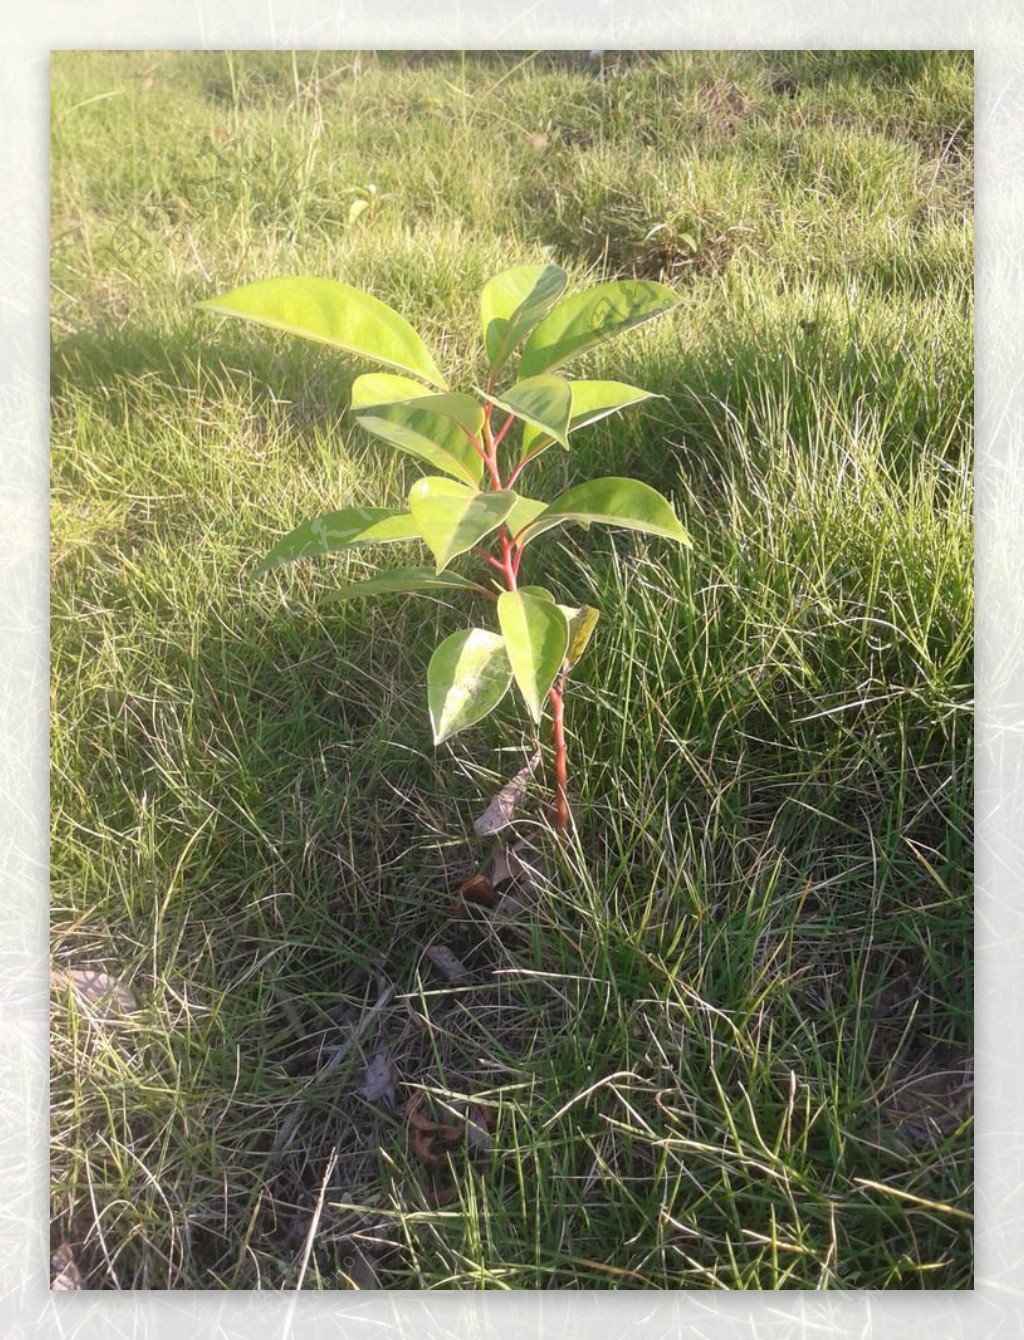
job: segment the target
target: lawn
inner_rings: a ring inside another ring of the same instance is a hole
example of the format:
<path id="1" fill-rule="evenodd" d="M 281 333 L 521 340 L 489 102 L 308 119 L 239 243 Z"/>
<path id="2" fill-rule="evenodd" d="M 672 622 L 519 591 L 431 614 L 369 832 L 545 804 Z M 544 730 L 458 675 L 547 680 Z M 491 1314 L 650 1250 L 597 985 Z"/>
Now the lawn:
<path id="1" fill-rule="evenodd" d="M 88 1289 L 969 1289 L 972 1283 L 973 59 L 957 52 L 508 53 L 69 52 L 52 55 L 52 1244 L 68 1243 Z M 660 396 L 588 428 L 538 464 L 538 497 L 597 475 L 635 475 L 672 500 L 694 547 L 600 527 L 554 531 L 525 553 L 523 575 L 603 614 L 566 699 L 574 830 L 562 846 L 550 830 L 550 737 L 510 694 L 494 716 L 435 749 L 426 704 L 424 672 L 435 644 L 481 611 L 462 596 L 331 603 L 331 589 L 382 564 L 423 561 L 413 545 L 346 553 L 251 576 L 265 551 L 302 519 L 349 504 L 402 506 L 419 467 L 360 430 L 346 410 L 353 378 L 372 367 L 331 349 L 201 312 L 197 302 L 280 273 L 325 275 L 373 292 L 413 322 L 456 389 L 480 384 L 479 290 L 497 270 L 547 261 L 565 267 L 575 290 L 611 278 L 652 278 L 678 290 L 677 310 L 576 360 L 570 374 L 632 382 Z M 464 879 L 491 867 L 500 839 L 475 837 L 472 821 L 541 741 L 545 757 L 509 832 L 533 868 L 489 908 L 458 896 Z M 105 1002 L 82 988 L 89 970 L 120 985 Z M 395 1092 L 367 1096 L 374 1058 Z M 452 1137 L 423 1142 L 427 1114 Z"/>

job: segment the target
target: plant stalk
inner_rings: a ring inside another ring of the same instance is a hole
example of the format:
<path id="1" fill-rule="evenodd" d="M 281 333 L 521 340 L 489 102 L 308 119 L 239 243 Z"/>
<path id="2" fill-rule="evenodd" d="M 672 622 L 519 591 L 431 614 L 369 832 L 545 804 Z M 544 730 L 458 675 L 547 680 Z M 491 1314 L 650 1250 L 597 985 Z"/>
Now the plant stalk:
<path id="1" fill-rule="evenodd" d="M 564 840 L 568 833 L 570 816 L 568 800 L 567 753 L 564 729 L 564 691 L 566 678 L 563 673 L 549 691 L 552 712 L 553 728 L 553 738 L 555 749 L 555 803 L 554 814 L 556 831 L 560 839 Z"/>
<path id="2" fill-rule="evenodd" d="M 563 673 L 549 691 L 553 722 L 553 739 L 555 750 L 555 791 L 554 822 L 558 838 L 564 841 L 568 834 L 570 819 L 568 799 L 567 750 L 564 728 L 564 693 L 566 677 Z M 492 404 L 487 404 L 482 428 L 483 448 L 481 454 L 487 467 L 492 488 L 499 490 L 512 484 L 532 457 L 527 457 L 513 472 L 507 485 L 503 483 L 498 462 L 498 449 L 513 420 L 510 414 L 496 436 L 491 429 Z M 501 558 L 476 550 L 490 565 L 503 572 L 509 592 L 517 590 L 519 566 L 523 549 L 510 534 L 508 526 L 502 525 L 499 531 Z"/>

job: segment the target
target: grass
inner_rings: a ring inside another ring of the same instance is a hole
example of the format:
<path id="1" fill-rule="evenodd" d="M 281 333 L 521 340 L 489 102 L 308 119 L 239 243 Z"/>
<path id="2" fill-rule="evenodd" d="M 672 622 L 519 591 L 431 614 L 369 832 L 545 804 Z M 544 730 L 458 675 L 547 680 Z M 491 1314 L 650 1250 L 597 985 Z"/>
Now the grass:
<path id="1" fill-rule="evenodd" d="M 97 53 L 53 55 L 52 925 L 55 966 L 98 968 L 131 985 L 139 1008 L 110 1017 L 59 987 L 52 1027 L 53 1228 L 94 1288 L 464 1288 L 959 1289 L 971 1287 L 972 60 L 960 52 L 674 52 L 588 60 L 568 53 Z M 356 364 L 315 347 L 198 314 L 194 303 L 244 281 L 290 272 L 325 273 L 374 291 L 422 330 L 455 386 L 479 380 L 477 293 L 493 271 L 548 257 L 568 267 L 575 286 L 613 276 L 663 277 L 685 296 L 680 312 L 600 349 L 570 370 L 635 382 L 666 397 L 592 428 L 538 466 L 537 494 L 598 474 L 636 474 L 672 497 L 696 543 L 692 551 L 600 528 L 539 542 L 522 572 L 604 612 L 566 705 L 576 832 L 564 852 L 549 841 L 542 785 L 532 790 L 517 830 L 539 855 L 538 887 L 483 910 L 451 894 L 490 854 L 470 820 L 533 747 L 533 728 L 516 704 L 435 752 L 421 684 L 431 649 L 470 617 L 470 603 L 415 599 L 331 606 L 331 586 L 366 569 L 366 552 L 248 582 L 253 562 L 304 516 L 346 503 L 399 502 L 417 472 L 343 417 Z M 417 1157 L 406 1118 L 360 1097 L 367 1061 L 380 1050 L 395 1064 L 399 1100 L 421 1092 L 439 1116 L 470 1100 L 490 1115 L 492 1152 L 459 1148 L 433 1171 Z M 424 957 L 432 941 L 450 946 L 470 975 L 452 985 Z"/>

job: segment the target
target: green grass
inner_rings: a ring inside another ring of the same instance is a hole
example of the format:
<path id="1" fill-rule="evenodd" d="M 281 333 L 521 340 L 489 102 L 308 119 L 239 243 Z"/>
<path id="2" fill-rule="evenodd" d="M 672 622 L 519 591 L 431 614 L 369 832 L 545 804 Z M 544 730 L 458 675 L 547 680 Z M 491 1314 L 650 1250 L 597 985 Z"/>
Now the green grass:
<path id="1" fill-rule="evenodd" d="M 71 1242 L 91 1288 L 345 1288 L 369 1259 L 383 1288 L 967 1288 L 971 1286 L 972 809 L 972 64 L 968 54 L 915 52 L 668 53 L 591 63 L 566 53 L 386 54 L 58 53 L 53 56 L 52 924 L 55 965 L 101 968 L 132 984 L 140 1009 L 106 1023 L 61 990 L 53 1014 L 53 1239 Z M 546 828 L 546 781 L 532 789 L 519 830 L 545 862 L 535 894 L 453 911 L 452 891 L 489 853 L 470 821 L 533 746 L 534 730 L 511 696 L 495 717 L 434 751 L 422 679 L 435 642 L 474 617 L 471 600 L 329 604 L 330 587 L 373 563 L 367 552 L 248 581 L 255 560 L 304 516 L 348 503 L 399 503 L 416 473 L 343 416 L 358 364 L 317 347 L 197 313 L 194 302 L 251 279 L 292 272 L 330 275 L 374 291 L 421 329 L 455 386 L 479 380 L 478 291 L 495 270 L 548 257 L 569 268 L 575 286 L 613 276 L 663 277 L 684 295 L 680 311 L 578 361 L 570 371 L 632 381 L 666 397 L 594 426 L 538 465 L 536 493 L 599 474 L 635 474 L 671 496 L 696 542 L 692 551 L 618 531 L 552 535 L 527 552 L 522 573 L 604 613 L 566 704 L 576 835 L 560 853 Z M 470 1096 L 493 1114 L 493 1155 L 428 1172 L 414 1155 L 405 1119 L 359 1097 L 366 1061 L 384 1049 L 397 1067 L 400 1100 L 420 1090 L 442 1105 Z M 436 939 L 460 955 L 472 978 L 452 987 L 423 956 Z M 349 204 L 373 182 L 375 206 L 350 224 Z M 126 261 L 122 226 L 136 228 L 148 250 Z M 340 1065 L 316 1079 L 327 1057 L 356 1038 Z"/>

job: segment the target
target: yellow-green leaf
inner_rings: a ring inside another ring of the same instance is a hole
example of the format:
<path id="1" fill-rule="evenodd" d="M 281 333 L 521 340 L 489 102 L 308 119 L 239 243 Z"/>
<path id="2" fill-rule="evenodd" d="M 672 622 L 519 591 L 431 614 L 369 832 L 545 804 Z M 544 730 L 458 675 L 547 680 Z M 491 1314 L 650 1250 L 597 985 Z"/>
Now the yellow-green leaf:
<path id="1" fill-rule="evenodd" d="M 511 683 L 512 673 L 503 637 L 482 629 L 470 629 L 450 635 L 436 648 L 428 667 L 428 703 L 435 745 L 482 719 L 494 709 L 505 695 Z"/>
<path id="2" fill-rule="evenodd" d="M 362 374 L 353 381 L 351 392 L 351 407 L 354 412 L 360 412 L 371 407 L 422 398 L 431 395 L 432 391 L 422 383 L 397 374 L 379 373 Z"/>
<path id="3" fill-rule="evenodd" d="M 429 395 L 371 406 L 357 414 L 357 422 L 367 431 L 408 453 L 426 461 L 434 467 L 475 488 L 479 485 L 484 463 L 471 439 L 479 434 L 484 418 L 483 408 L 469 395 L 449 394 Z"/>
<path id="4" fill-rule="evenodd" d="M 436 559 L 438 572 L 442 571 L 453 558 L 471 548 L 505 521 L 518 499 L 512 491 L 479 492 L 451 480 L 435 477 L 427 477 L 416 482 L 409 493 L 409 507 L 424 540 Z"/>
<path id="5" fill-rule="evenodd" d="M 447 390 L 447 385 L 424 342 L 409 323 L 385 303 L 363 291 L 334 280 L 310 276 L 295 276 L 267 279 L 236 288 L 224 295 L 201 302 L 198 306 L 219 314 L 243 319 L 331 345 L 423 378 L 432 385 Z"/>
<path id="6" fill-rule="evenodd" d="M 524 421 L 568 448 L 567 436 L 571 412 L 572 396 L 570 383 L 559 376 L 540 376 L 518 382 L 503 392 L 501 397 L 487 396 L 494 404 Z"/>
<path id="7" fill-rule="evenodd" d="M 481 315 L 484 340 L 491 372 L 497 372 L 518 345 L 547 313 L 563 291 L 567 281 L 567 273 L 555 265 L 538 265 L 510 269 L 500 273 L 487 282 L 481 294 Z"/>
<path id="8" fill-rule="evenodd" d="M 539 723 L 542 717 L 544 701 L 563 665 L 568 644 L 569 628 L 565 614 L 557 604 L 533 595 L 517 591 L 502 593 L 497 602 L 498 618 L 514 676 L 535 722 Z"/>
<path id="9" fill-rule="evenodd" d="M 448 572 L 438 573 L 429 568 L 401 568 L 388 570 L 360 582 L 340 587 L 328 593 L 325 599 L 338 601 L 365 596 L 374 596 L 393 593 L 430 592 L 441 590 L 468 590 L 485 594 L 493 594 L 479 584 L 456 573 Z"/>
<path id="10" fill-rule="evenodd" d="M 523 348 L 519 369 L 521 378 L 529 378 L 552 370 L 619 333 L 661 315 L 680 303 L 679 297 L 667 286 L 650 280 L 619 280 L 595 286 L 558 303 L 534 329 Z"/>
<path id="11" fill-rule="evenodd" d="M 309 519 L 284 536 L 267 554 L 253 574 L 258 576 L 279 565 L 301 559 L 334 552 L 359 544 L 396 542 L 420 537 L 418 526 L 410 513 L 400 513 L 392 509 L 350 507 Z"/>
<path id="12" fill-rule="evenodd" d="M 640 481 L 627 478 L 606 477 L 589 481 L 570 489 L 558 497 L 528 527 L 519 544 L 525 545 L 550 528 L 566 521 L 596 522 L 639 531 L 674 540 L 688 546 L 692 543 L 667 500 L 654 489 Z"/>
<path id="13" fill-rule="evenodd" d="M 517 495 L 515 504 L 505 521 L 511 535 L 515 536 L 547 510 L 548 504 L 541 501 Z"/>
<path id="14" fill-rule="evenodd" d="M 594 607 L 585 605 L 578 608 L 560 606 L 568 621 L 569 627 L 569 640 L 563 669 L 568 672 L 577 664 L 587 647 L 600 616 L 600 611 Z"/>
<path id="15" fill-rule="evenodd" d="M 568 435 L 605 417 L 640 401 L 651 397 L 655 394 L 621 382 L 598 380 L 574 380 L 570 384 L 572 400 Z M 527 424 L 523 432 L 520 459 L 541 454 L 556 439 Z"/>

